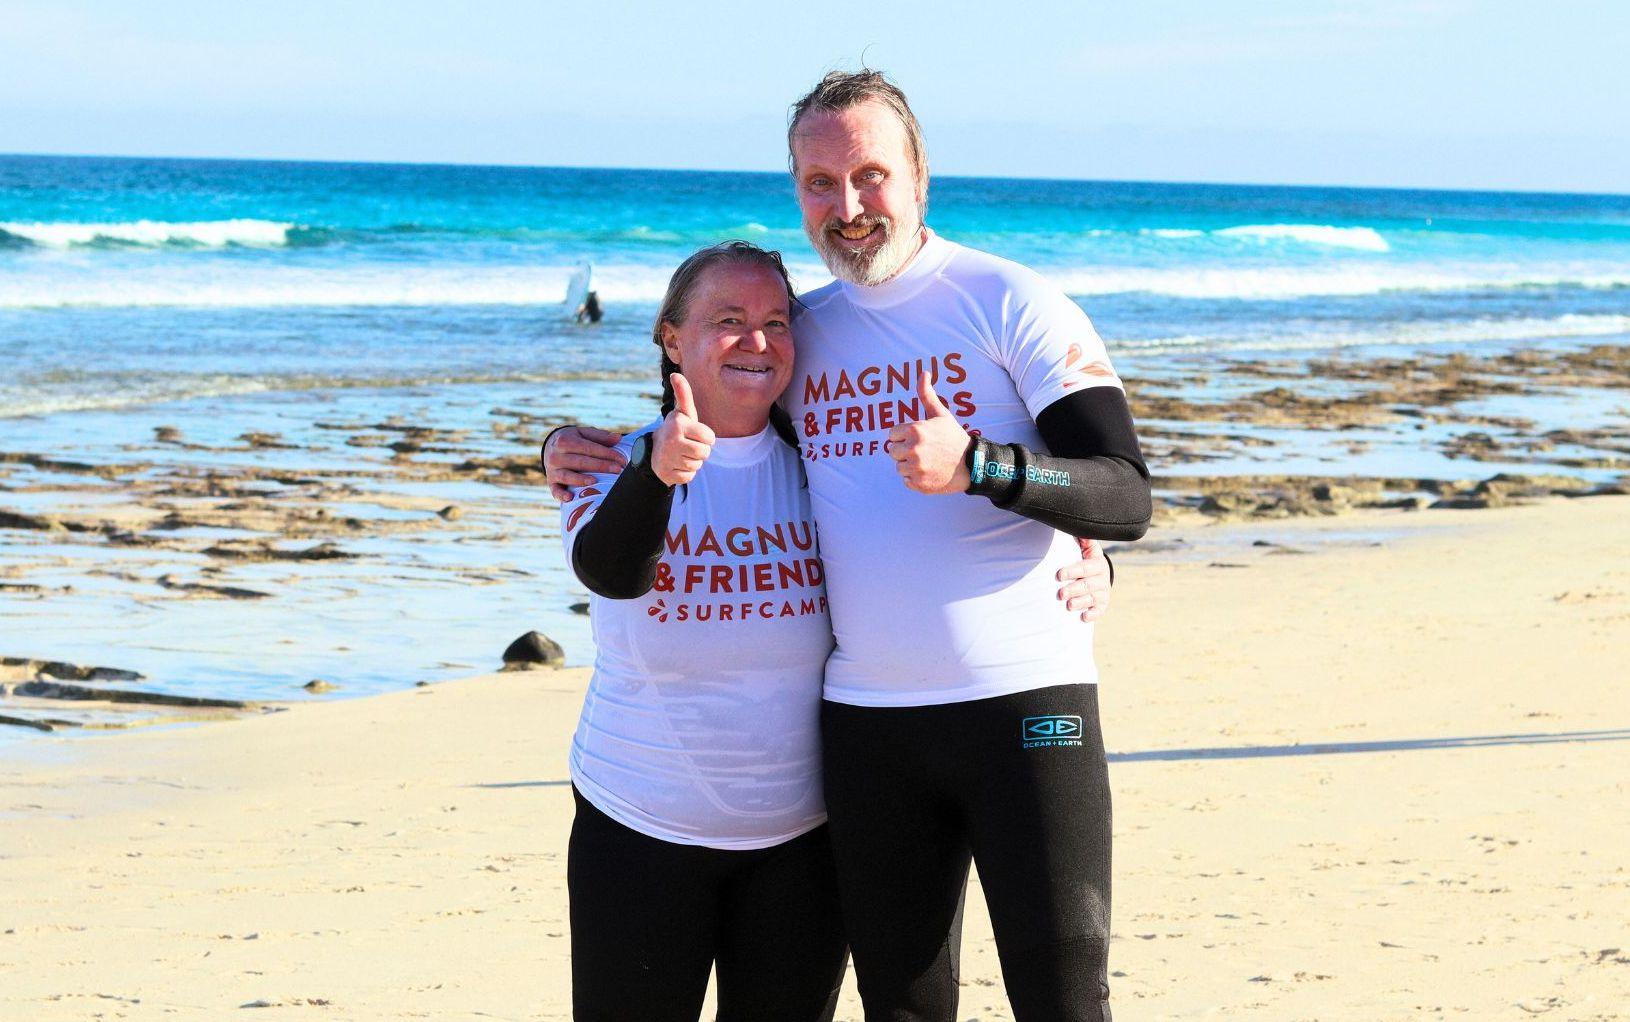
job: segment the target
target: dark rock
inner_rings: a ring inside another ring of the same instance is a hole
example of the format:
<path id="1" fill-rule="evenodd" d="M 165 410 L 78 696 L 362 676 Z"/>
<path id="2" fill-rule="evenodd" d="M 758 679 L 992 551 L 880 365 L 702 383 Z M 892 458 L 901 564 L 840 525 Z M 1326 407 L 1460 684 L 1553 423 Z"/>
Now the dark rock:
<path id="1" fill-rule="evenodd" d="M 561 666 L 564 661 L 564 651 L 558 643 L 536 631 L 530 631 L 510 644 L 503 654 L 503 671 L 522 670 Z"/>
<path id="2" fill-rule="evenodd" d="M 309 693 L 317 694 L 321 694 L 336 690 L 339 686 L 322 679 L 313 679 L 305 684 L 302 688 Z"/>
<path id="3" fill-rule="evenodd" d="M 572 613 L 582 615 L 588 615 L 590 611 L 590 604 L 586 602 L 580 602 L 570 605 L 569 609 Z"/>
<path id="4" fill-rule="evenodd" d="M 17 696 L 83 701 L 94 701 L 159 705 L 243 709 L 258 709 L 258 703 L 245 701 L 197 697 L 131 690 L 108 689 L 41 681 L 35 681 L 14 685 L 0 686 L 0 691 Z"/>
<path id="5" fill-rule="evenodd" d="M 32 515 L 7 511 L 0 508 L 0 528 L 21 529 L 40 531 L 66 531 L 66 526 L 57 519 L 47 516 Z"/>
<path id="6" fill-rule="evenodd" d="M 438 516 L 447 521 L 456 521 L 463 517 L 463 510 L 459 507 L 455 505 L 449 505 L 437 512 Z"/>
<path id="7" fill-rule="evenodd" d="M 1356 491 L 1351 487 L 1336 485 L 1328 483 L 1317 483 L 1311 489 L 1312 496 L 1319 501 L 1347 505 L 1352 503 L 1357 495 Z"/>
<path id="8" fill-rule="evenodd" d="M 1199 509 L 1202 513 L 1218 515 L 1250 513 L 1259 506 L 1259 499 L 1248 491 L 1234 490 L 1219 492 L 1207 495 L 1201 502 Z"/>
<path id="9" fill-rule="evenodd" d="M 123 681 L 142 680 L 144 676 L 137 672 L 104 667 L 88 667 L 62 662 L 43 661 L 17 657 L 2 657 L 0 661 L 0 675 L 23 676 L 31 680 L 51 679 L 74 681 L 102 681 L 106 680 Z"/>
<path id="10" fill-rule="evenodd" d="M 165 425 L 154 428 L 155 441 L 166 443 L 175 443 L 180 442 L 184 439 L 181 431 L 177 426 Z"/>

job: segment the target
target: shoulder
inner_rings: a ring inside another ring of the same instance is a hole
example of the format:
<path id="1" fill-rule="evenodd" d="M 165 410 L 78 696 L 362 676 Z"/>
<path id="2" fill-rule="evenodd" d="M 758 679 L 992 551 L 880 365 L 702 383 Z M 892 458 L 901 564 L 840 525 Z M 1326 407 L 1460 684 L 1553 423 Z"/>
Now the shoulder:
<path id="1" fill-rule="evenodd" d="M 1030 304 L 1034 302 L 1067 299 L 1061 287 L 1037 271 L 1011 260 L 975 249 L 953 244 L 953 250 L 941 273 L 942 279 L 967 293 L 981 303 Z"/>
<path id="2" fill-rule="evenodd" d="M 799 307 L 794 309 L 794 322 L 802 315 L 814 312 L 829 304 L 842 294 L 842 288 L 840 282 L 834 279 L 824 286 L 799 294 Z"/>

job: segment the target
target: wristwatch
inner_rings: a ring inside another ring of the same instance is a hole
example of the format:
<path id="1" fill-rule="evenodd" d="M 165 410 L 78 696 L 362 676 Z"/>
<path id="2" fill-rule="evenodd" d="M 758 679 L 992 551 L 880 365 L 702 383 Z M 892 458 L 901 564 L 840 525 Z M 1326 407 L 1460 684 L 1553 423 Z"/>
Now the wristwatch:
<path id="1" fill-rule="evenodd" d="M 654 451 L 653 433 L 647 432 L 637 435 L 632 442 L 629 461 L 630 469 L 642 471 L 652 478 L 661 481 L 654 471 L 652 463 Z"/>

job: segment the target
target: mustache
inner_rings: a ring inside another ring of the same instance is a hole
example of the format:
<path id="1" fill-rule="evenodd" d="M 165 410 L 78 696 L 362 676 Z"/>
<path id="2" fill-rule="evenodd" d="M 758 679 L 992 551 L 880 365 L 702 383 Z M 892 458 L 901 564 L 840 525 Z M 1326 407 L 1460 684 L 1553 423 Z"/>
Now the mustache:
<path id="1" fill-rule="evenodd" d="M 846 223 L 836 218 L 829 218 L 823 225 L 823 231 L 842 230 L 850 230 L 862 227 L 871 227 L 878 226 L 883 227 L 886 231 L 892 228 L 892 219 L 886 216 L 863 214 Z"/>

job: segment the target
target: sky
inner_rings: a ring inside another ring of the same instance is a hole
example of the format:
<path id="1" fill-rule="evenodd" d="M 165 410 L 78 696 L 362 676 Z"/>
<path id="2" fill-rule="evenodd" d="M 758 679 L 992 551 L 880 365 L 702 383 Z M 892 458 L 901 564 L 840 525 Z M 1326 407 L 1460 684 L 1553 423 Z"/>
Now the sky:
<path id="1" fill-rule="evenodd" d="M 882 68 L 905 89 L 924 126 L 934 173 L 1023 177 L 1630 192 L 1630 4 L 1623 0 L 1264 0 L 940 3 L 588 2 L 284 0 L 97 2 L 90 0 L 0 0 L 0 152 L 771 170 L 784 168 L 786 107 L 829 69 Z"/>

